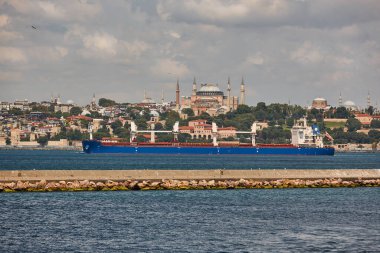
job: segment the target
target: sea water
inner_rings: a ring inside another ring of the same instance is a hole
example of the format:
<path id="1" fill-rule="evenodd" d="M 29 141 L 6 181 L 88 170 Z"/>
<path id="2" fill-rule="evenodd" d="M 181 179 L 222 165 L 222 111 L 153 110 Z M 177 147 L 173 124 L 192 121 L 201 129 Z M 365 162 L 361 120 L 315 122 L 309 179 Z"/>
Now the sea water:
<path id="1" fill-rule="evenodd" d="M 314 252 L 378 252 L 380 247 L 380 188 L 318 188 L 316 189 L 298 189 L 166 191 L 75 192 L 13 193 L 0 193 L 0 252 Z M 348 153 L 338 154 L 332 157 L 278 156 L 138 156 L 110 154 L 86 154 L 70 151 L 48 151 L 0 150 L 0 170 L 65 169 L 237 169 L 286 169 L 299 168 L 322 169 L 353 169 L 357 168 L 378 169 L 380 164 L 380 155 L 375 153 Z"/>
<path id="2" fill-rule="evenodd" d="M 51 170 L 60 169 L 64 170 L 77 169 L 86 170 L 115 169 L 380 169 L 380 153 L 338 153 L 333 156 L 303 156 L 269 155 L 256 155 L 252 156 L 238 155 L 151 155 L 119 154 L 89 154 L 72 151 L 62 151 L 52 150 L 48 151 L 40 150 L 0 150 L 0 170 Z"/>
<path id="3" fill-rule="evenodd" d="M 68 192 L 32 193 L 0 193 L 0 252 L 6 252 L 326 252 L 330 251 L 345 252 L 378 252 L 380 245 L 380 188 L 344 188 L 324 189 L 225 190 L 174 191 Z"/>

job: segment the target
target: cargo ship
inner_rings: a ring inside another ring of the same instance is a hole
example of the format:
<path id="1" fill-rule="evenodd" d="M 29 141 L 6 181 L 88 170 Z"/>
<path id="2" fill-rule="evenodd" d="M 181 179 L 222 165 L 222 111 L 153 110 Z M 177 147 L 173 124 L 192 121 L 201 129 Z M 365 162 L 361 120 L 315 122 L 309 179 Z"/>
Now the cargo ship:
<path id="1" fill-rule="evenodd" d="M 307 126 L 306 119 L 298 120 L 291 130 L 292 138 L 291 144 L 256 144 L 256 133 L 257 127 L 255 121 L 251 127 L 251 131 L 236 131 L 237 134 L 251 134 L 251 143 L 221 142 L 217 142 L 218 128 L 216 124 L 212 122 L 212 143 L 182 143 L 178 142 L 179 126 L 178 122 L 175 123 L 172 131 L 138 130 L 136 125 L 132 120 L 131 125 L 131 134 L 129 143 L 117 138 L 104 138 L 101 140 L 92 140 L 90 129 L 90 140 L 86 140 L 82 141 L 84 153 L 114 153 L 137 154 L 187 155 L 315 155 L 334 155 L 335 148 L 324 146 L 323 141 L 323 136 L 316 125 L 311 126 Z M 155 142 L 155 133 L 164 133 L 173 133 L 174 137 L 173 142 Z M 136 138 L 138 133 L 151 133 L 151 138 L 150 142 L 137 143 Z"/>

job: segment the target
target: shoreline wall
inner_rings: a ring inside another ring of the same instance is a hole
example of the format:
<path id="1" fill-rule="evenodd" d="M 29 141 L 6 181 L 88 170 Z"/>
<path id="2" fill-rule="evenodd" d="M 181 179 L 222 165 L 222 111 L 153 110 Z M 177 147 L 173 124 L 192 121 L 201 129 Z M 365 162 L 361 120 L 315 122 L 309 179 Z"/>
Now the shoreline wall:
<path id="1" fill-rule="evenodd" d="M 374 169 L 372 170 L 50 170 L 28 171 L 0 171 L 0 192 L 13 192 L 22 191 L 26 192 L 43 191 L 89 191 L 112 190 L 190 190 L 213 189 L 259 189 L 282 188 L 317 188 L 340 187 L 380 187 L 380 169 Z"/>
<path id="2" fill-rule="evenodd" d="M 380 179 L 380 169 L 336 169 L 332 170 L 326 169 L 321 170 L 307 169 L 294 169 L 248 170 L 227 170 L 222 169 L 218 170 L 6 170 L 0 171 L 0 182 L 21 181 L 37 181 L 44 180 L 48 181 L 71 180 L 86 180 L 105 181 L 110 180 L 114 181 L 135 180 L 151 180 L 155 181 L 166 180 L 224 180 L 242 179 L 267 180 L 290 179 L 326 179 L 330 178 L 351 179 Z"/>

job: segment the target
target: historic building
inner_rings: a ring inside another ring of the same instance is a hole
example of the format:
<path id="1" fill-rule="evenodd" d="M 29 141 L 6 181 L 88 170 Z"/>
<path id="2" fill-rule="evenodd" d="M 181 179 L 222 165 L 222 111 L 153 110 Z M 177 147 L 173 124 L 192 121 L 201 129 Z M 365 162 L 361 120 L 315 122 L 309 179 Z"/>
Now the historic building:
<path id="1" fill-rule="evenodd" d="M 200 84 L 199 90 L 197 89 L 197 85 L 195 77 L 192 88 L 192 96 L 184 96 L 180 97 L 179 83 L 177 80 L 176 91 L 176 110 L 181 110 L 185 108 L 191 108 L 194 112 L 195 116 L 199 115 L 205 112 L 212 116 L 223 114 L 230 111 L 236 110 L 239 104 L 239 97 L 231 95 L 231 86 L 230 79 L 228 79 L 227 88 L 227 95 L 225 95 L 223 91 L 222 92 L 217 84 L 208 83 L 204 84 Z M 240 104 L 244 104 L 245 98 L 245 87 L 244 80 L 242 80 L 240 87 Z"/>
<path id="2" fill-rule="evenodd" d="M 193 139 L 212 139 L 212 125 L 207 123 L 207 120 L 201 119 L 197 120 L 195 120 L 189 121 L 188 126 L 180 126 L 179 129 L 180 133 L 186 133 L 190 135 L 192 140 Z M 236 138 L 236 128 L 234 127 L 225 127 L 223 128 L 218 128 L 218 131 L 217 138 L 220 139 L 231 137 Z"/>
<path id="3" fill-rule="evenodd" d="M 327 111 L 328 110 L 332 107 L 330 106 L 329 106 L 326 99 L 324 98 L 319 97 L 314 99 L 313 99 L 311 107 L 307 108 L 310 110 L 310 109 L 325 110 Z"/>

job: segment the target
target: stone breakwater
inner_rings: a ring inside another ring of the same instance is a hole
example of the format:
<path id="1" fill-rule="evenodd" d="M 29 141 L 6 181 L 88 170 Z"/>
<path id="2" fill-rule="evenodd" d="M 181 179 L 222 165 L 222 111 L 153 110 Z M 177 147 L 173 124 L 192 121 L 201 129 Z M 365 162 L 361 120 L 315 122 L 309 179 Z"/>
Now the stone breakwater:
<path id="1" fill-rule="evenodd" d="M 45 179 L 38 182 L 25 182 L 21 181 L 4 183 L 0 183 L 0 192 L 36 192 L 45 191 L 49 192 L 54 191 L 106 191 L 129 190 L 191 190 L 214 189 L 262 189 L 285 188 L 321 188 L 344 187 L 380 187 L 380 179 L 365 180 L 361 179 L 351 180 L 340 179 L 327 179 L 309 180 L 293 179 L 262 181 L 258 181 L 250 179 L 228 180 L 167 180 L 155 181 L 145 180 L 141 181 L 135 180 L 128 180 L 119 182 L 108 180 L 104 182 L 98 181 L 98 182 L 86 180 L 78 181 L 55 181 L 47 182 Z"/>
<path id="2" fill-rule="evenodd" d="M 212 189 L 259 189 L 282 188 L 349 187 L 380 187 L 380 169 L 372 169 L 370 170 L 50 170 L 28 171 L 0 171 L 0 192 L 31 191 L 85 191 L 116 190 L 189 190 Z"/>

